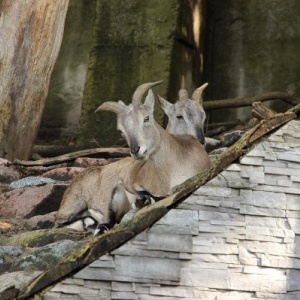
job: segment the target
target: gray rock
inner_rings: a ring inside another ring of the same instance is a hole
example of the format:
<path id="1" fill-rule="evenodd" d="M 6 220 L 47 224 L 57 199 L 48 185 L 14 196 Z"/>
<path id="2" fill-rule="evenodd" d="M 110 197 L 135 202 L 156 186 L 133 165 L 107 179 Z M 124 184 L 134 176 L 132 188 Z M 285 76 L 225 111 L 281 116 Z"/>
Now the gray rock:
<path id="1" fill-rule="evenodd" d="M 52 179 L 39 176 L 29 176 L 12 182 L 9 186 L 10 189 L 18 189 L 28 187 L 39 186 L 49 184 L 53 184 L 57 183 L 57 181 Z"/>
<path id="2" fill-rule="evenodd" d="M 16 258 L 22 256 L 25 251 L 25 249 L 21 247 L 11 246 L 1 246 L 0 249 L 0 271 L 1 273 L 6 271 L 14 262 Z"/>
<path id="3" fill-rule="evenodd" d="M 225 133 L 224 136 L 223 147 L 228 147 L 232 145 L 239 140 L 242 135 L 244 134 L 244 131 L 238 130 L 233 131 L 228 133 Z"/>
<path id="4" fill-rule="evenodd" d="M 218 148 L 220 148 L 221 144 L 221 141 L 218 140 L 213 138 L 206 137 L 205 140 L 206 143 L 205 146 L 206 151 L 209 153 Z"/>
<path id="5" fill-rule="evenodd" d="M 3 183 L 8 183 L 6 184 L 13 182 L 21 177 L 21 173 L 13 168 L 3 165 L 0 164 L 0 182 Z"/>
<path id="6" fill-rule="evenodd" d="M 14 290 L 12 289 L 20 290 L 30 283 L 33 279 L 37 277 L 41 272 L 37 271 L 33 272 L 34 271 L 22 271 L 20 272 L 13 272 L 8 274 L 4 274 L 0 276 L 0 298 L 3 299 L 14 299 L 12 298 L 4 298 L 4 296 L 8 295 L 4 292 L 9 290 L 10 289 Z"/>
<path id="7" fill-rule="evenodd" d="M 44 215 L 38 215 L 33 217 L 28 220 L 28 224 L 29 224 L 31 228 L 36 229 L 42 229 L 51 228 L 53 227 L 55 222 L 55 218 L 56 212 L 52 212 Z"/>
<path id="8" fill-rule="evenodd" d="M 15 257 L 22 255 L 24 252 L 24 248 L 15 246 L 1 246 L 0 249 L 0 256 L 2 259 L 3 255 L 9 255 Z"/>
<path id="9" fill-rule="evenodd" d="M 13 271 L 26 270 L 31 270 L 38 271 L 50 269 L 52 266 L 56 265 L 60 258 L 61 258 L 65 255 L 78 247 L 80 244 L 70 240 L 62 240 L 42 247 L 36 248 L 31 254 L 24 257 L 13 267 Z"/>

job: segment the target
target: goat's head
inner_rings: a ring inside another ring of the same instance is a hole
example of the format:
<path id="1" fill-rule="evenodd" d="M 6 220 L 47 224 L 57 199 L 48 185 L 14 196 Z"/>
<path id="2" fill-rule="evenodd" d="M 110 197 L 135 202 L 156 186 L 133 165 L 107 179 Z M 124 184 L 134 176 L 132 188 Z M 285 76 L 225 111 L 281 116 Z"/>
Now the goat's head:
<path id="1" fill-rule="evenodd" d="M 122 101 L 116 102 L 106 102 L 99 106 L 96 112 L 101 111 L 111 111 L 117 113 L 117 128 L 121 131 L 127 142 L 130 148 L 130 152 L 133 158 L 138 159 L 147 160 L 152 153 L 159 147 L 160 141 L 160 134 L 153 116 L 155 100 L 155 96 L 151 88 L 161 83 L 163 81 L 157 81 L 159 82 L 147 83 L 139 86 L 135 91 L 132 97 L 132 103 L 126 106 Z M 141 103 L 143 95 L 148 90 L 149 90 L 146 98 L 144 104 Z"/>
<path id="2" fill-rule="evenodd" d="M 204 129 L 204 123 L 206 118 L 206 114 L 203 108 L 202 101 L 203 103 L 202 94 L 203 91 L 209 83 L 206 83 L 201 86 L 195 90 L 190 99 L 186 90 L 182 88 L 179 92 L 179 100 L 174 104 L 169 102 L 158 95 L 158 98 L 162 108 L 168 117 L 167 131 L 172 134 L 176 135 L 187 134 L 191 135 L 197 138 L 200 143 L 204 145 L 205 144 Z"/>

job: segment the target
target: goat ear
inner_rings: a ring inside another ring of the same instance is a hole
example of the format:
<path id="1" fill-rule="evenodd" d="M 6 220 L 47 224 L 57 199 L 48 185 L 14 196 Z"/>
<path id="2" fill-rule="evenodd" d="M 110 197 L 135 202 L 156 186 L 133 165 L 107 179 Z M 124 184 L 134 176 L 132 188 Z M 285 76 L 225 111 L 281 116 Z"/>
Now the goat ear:
<path id="1" fill-rule="evenodd" d="M 208 83 L 207 83 L 203 84 L 203 85 L 196 89 L 192 95 L 191 99 L 197 102 L 198 102 L 201 106 L 203 101 L 202 97 L 202 94 L 203 90 L 207 87 Z"/>
<path id="2" fill-rule="evenodd" d="M 118 114 L 124 110 L 125 106 L 123 102 L 117 102 L 107 101 L 109 102 L 105 102 L 96 109 L 95 112 L 104 111 L 110 111 L 115 113 Z"/>
<path id="3" fill-rule="evenodd" d="M 145 100 L 144 105 L 152 112 L 154 111 L 155 97 L 154 93 L 152 89 L 149 89 L 148 93 Z"/>
<path id="4" fill-rule="evenodd" d="M 163 98 L 159 95 L 157 93 L 157 97 L 161 106 L 161 107 L 166 114 L 168 115 L 171 110 L 173 106 L 174 105 Z"/>

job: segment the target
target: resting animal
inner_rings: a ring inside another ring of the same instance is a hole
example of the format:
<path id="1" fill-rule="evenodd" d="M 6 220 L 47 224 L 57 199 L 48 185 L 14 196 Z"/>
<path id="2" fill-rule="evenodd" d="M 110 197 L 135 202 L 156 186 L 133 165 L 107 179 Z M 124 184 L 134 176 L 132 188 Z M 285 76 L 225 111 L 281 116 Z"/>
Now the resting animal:
<path id="1" fill-rule="evenodd" d="M 204 127 L 204 123 L 206 118 L 206 114 L 203 108 L 202 102 L 203 102 L 202 96 L 203 90 L 207 87 L 208 83 L 205 83 L 194 91 L 190 99 L 188 96 L 188 92 L 184 89 L 179 90 L 179 99 L 174 105 L 163 98 L 161 96 L 157 95 L 161 106 L 168 118 L 168 123 L 166 129 L 168 132 L 174 135 L 183 135 L 187 134 L 196 137 L 201 144 L 205 146 Z"/>
<path id="2" fill-rule="evenodd" d="M 132 104 L 127 106 L 122 102 L 105 102 L 96 111 L 114 111 L 117 115 L 117 126 L 122 132 L 130 148 L 132 157 L 129 157 L 103 167 L 94 167 L 86 169 L 73 180 L 65 193 L 59 210 L 56 217 L 56 226 L 69 222 L 75 221 L 79 214 L 83 217 L 88 215 L 93 217 L 97 222 L 109 228 L 121 220 L 124 214 L 130 210 L 131 203 L 137 199 L 142 198 L 147 194 L 153 197 L 164 197 L 172 192 L 172 188 L 199 172 L 209 165 L 209 158 L 202 145 L 191 135 L 171 135 L 155 122 L 153 115 L 155 97 L 151 89 L 143 105 L 140 96 L 136 97 L 134 93 Z"/>
<path id="3" fill-rule="evenodd" d="M 176 135 L 179 134 L 189 134 L 196 137 L 200 143 L 204 145 L 207 152 L 209 152 L 217 148 L 221 148 L 221 142 L 215 138 L 204 137 L 204 123 L 206 118 L 206 114 L 203 108 L 203 103 L 202 94 L 203 90 L 207 87 L 208 83 L 207 82 L 194 91 L 190 99 L 186 90 L 182 88 L 179 92 L 179 100 L 174 104 L 170 103 L 158 95 L 158 99 L 162 108 L 168 117 L 168 122 L 166 130 L 171 133 Z"/>

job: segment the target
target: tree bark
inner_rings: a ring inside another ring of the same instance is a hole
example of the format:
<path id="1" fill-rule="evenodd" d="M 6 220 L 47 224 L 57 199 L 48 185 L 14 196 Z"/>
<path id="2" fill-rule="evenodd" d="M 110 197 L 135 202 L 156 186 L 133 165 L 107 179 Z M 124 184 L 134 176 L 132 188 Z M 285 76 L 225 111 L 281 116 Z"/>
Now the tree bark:
<path id="1" fill-rule="evenodd" d="M 0 74 L 0 156 L 10 160 L 19 159 L 28 159 L 38 132 L 47 96 L 50 78 L 60 47 L 62 39 L 66 14 L 69 0 L 62 0 L 58 1 L 48 0 L 41 1 L 37 0 L 17 1 L 3 0 L 0 9 L 1 13 L 0 24 L 0 38 L 2 42 L 0 48 L 1 67 Z"/>
<path id="2" fill-rule="evenodd" d="M 252 104 L 252 116 L 260 120 L 265 119 L 269 119 L 273 117 L 276 113 L 271 109 L 265 106 L 260 102 L 256 102 Z"/>

